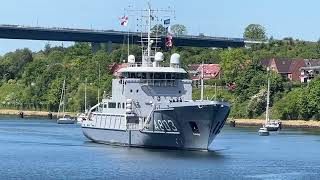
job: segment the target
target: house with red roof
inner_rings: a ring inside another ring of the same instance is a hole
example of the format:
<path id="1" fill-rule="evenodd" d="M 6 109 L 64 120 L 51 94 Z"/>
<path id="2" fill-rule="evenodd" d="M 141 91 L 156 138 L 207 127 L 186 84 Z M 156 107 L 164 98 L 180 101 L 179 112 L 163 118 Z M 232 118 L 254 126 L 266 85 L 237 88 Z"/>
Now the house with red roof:
<path id="1" fill-rule="evenodd" d="M 284 78 L 293 81 L 300 81 L 300 74 L 301 74 L 299 69 L 304 66 L 305 66 L 305 61 L 304 59 L 300 59 L 282 58 L 272 58 L 270 59 L 266 59 L 261 61 L 261 63 L 264 67 L 268 67 L 279 74 Z"/>
<path id="2" fill-rule="evenodd" d="M 128 67 L 128 64 L 126 63 L 116 64 L 118 63 L 114 63 L 110 65 L 109 64 L 109 69 L 113 76 L 118 77 L 121 75 L 117 72 L 122 68 L 124 68 Z"/>
<path id="3" fill-rule="evenodd" d="M 191 64 L 187 67 L 189 67 L 188 71 L 192 80 L 195 81 L 197 81 L 201 79 L 201 74 L 202 68 L 203 66 L 204 80 L 215 79 L 220 78 L 221 70 L 221 66 L 218 64 Z"/>

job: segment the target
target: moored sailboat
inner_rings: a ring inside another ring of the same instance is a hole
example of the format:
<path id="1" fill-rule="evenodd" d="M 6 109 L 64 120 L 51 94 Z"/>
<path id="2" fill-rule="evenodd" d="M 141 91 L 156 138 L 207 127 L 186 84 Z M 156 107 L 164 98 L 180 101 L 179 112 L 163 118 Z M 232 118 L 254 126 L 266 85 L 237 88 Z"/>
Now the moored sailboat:
<path id="1" fill-rule="evenodd" d="M 66 80 L 64 79 L 63 83 L 63 87 L 62 87 L 60 100 L 58 113 L 57 114 L 57 123 L 60 124 L 74 124 L 75 122 L 75 121 L 70 115 L 66 115 L 65 113 L 65 109 L 66 99 L 65 100 L 66 92 Z M 62 116 L 60 117 L 61 113 L 60 115 L 61 105 L 62 107 Z"/>

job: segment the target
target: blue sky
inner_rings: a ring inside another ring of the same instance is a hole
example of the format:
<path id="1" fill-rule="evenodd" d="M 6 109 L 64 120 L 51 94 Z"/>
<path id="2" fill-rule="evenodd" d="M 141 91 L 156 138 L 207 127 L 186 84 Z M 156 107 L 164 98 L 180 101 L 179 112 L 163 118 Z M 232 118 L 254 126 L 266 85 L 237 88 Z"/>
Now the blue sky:
<path id="1" fill-rule="evenodd" d="M 320 1 L 316 0 L 224 0 L 199 0 L 195 1 L 179 0 L 151 0 L 152 5 L 159 8 L 174 7 L 176 14 L 176 18 L 173 23 L 183 24 L 187 27 L 189 34 L 195 34 L 204 33 L 205 35 L 229 37 L 242 37 L 244 29 L 248 24 L 255 23 L 263 25 L 267 30 L 268 36 L 272 36 L 276 38 L 291 37 L 299 39 L 315 41 L 320 38 L 320 34 L 318 30 L 320 27 L 319 19 L 320 15 L 319 11 Z M 0 13 L 0 24 L 16 24 L 33 26 L 56 27 L 107 29 L 121 30 L 118 18 L 123 15 L 124 9 L 130 5 L 139 8 L 146 7 L 147 0 L 81 0 L 1 0 Z M 47 41 L 7 40 L 0 40 L 0 54 L 20 48 L 28 47 L 33 50 L 41 50 Z M 135 30 L 135 22 L 131 22 L 129 28 Z M 61 42 L 49 42 L 52 44 L 61 44 Z M 71 43 L 64 43 L 65 46 Z"/>

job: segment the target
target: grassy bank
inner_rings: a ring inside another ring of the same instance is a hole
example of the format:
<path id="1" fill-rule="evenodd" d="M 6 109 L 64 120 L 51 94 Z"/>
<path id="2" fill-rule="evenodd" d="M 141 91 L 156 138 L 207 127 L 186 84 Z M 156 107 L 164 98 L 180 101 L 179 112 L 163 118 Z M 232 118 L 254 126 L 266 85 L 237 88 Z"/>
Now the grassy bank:
<path id="1" fill-rule="evenodd" d="M 315 121 L 311 120 L 307 121 L 301 120 L 283 120 L 281 121 L 283 129 L 284 128 L 291 128 L 289 127 L 296 128 L 320 128 L 320 121 Z M 261 127 L 262 125 L 265 121 L 264 119 L 234 119 L 236 122 L 236 126 L 254 126 Z M 228 124 L 230 120 L 229 118 L 228 122 Z"/>
<path id="2" fill-rule="evenodd" d="M 38 111 L 26 111 L 28 110 L 24 111 L 11 109 L 0 109 L 0 115 L 19 115 L 20 112 L 23 112 L 24 114 L 24 116 L 33 116 L 44 117 L 48 117 L 48 114 L 51 113 L 52 113 L 53 117 L 56 117 L 57 116 L 57 112 Z M 74 116 L 77 114 L 75 113 L 67 112 L 66 114 L 69 115 Z"/>

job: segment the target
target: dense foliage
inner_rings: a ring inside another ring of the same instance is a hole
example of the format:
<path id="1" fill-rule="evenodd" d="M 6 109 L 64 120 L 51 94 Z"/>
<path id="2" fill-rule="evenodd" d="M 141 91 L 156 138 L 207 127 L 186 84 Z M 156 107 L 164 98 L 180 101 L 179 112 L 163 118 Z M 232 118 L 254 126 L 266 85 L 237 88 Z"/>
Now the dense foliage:
<path id="1" fill-rule="evenodd" d="M 102 97 L 103 91 L 110 94 L 112 76 L 109 71 L 109 64 L 122 62 L 127 56 L 126 48 L 115 44 L 110 55 L 104 47 L 94 54 L 89 43 L 77 43 L 69 48 L 46 46 L 43 51 L 33 52 L 27 49 L 17 50 L 0 57 L 0 106 L 4 108 L 31 109 L 57 111 L 63 80 L 66 79 L 67 85 L 68 110 L 78 112 L 84 110 L 84 86 L 87 78 L 87 93 L 88 103 L 91 107 L 98 102 L 98 86 L 101 90 L 99 96 Z M 259 64 L 261 59 L 276 57 L 303 58 L 320 58 L 320 43 L 309 43 L 287 38 L 283 40 L 269 40 L 268 44 L 255 45 L 249 48 L 235 49 L 186 48 L 174 48 L 164 53 L 167 60 L 163 63 L 168 63 L 170 54 L 177 52 L 182 55 L 182 67 L 187 68 L 189 64 L 198 63 L 217 63 L 221 64 L 223 71 L 221 79 L 207 81 L 205 96 L 211 99 L 218 99 L 230 102 L 232 106 L 231 117 L 252 118 L 262 117 L 265 112 L 266 98 L 267 70 Z M 275 73 L 270 72 L 271 84 L 271 114 L 273 118 L 290 119 L 320 119 L 320 113 L 320 78 L 307 85 L 295 82 L 288 82 Z M 141 52 L 139 48 L 131 45 L 130 53 L 135 55 L 137 59 L 141 59 Z M 193 97 L 199 98 L 200 90 L 195 87 Z M 100 82 L 98 77 L 99 67 L 101 71 Z M 218 85 L 216 93 L 213 85 Z M 234 84 L 233 88 L 228 88 L 230 84 Z"/>
<path id="2" fill-rule="evenodd" d="M 245 29 L 244 36 L 245 39 L 250 40 L 256 40 L 263 41 L 267 40 L 266 29 L 262 26 L 258 24 L 252 24 L 248 25 Z"/>

